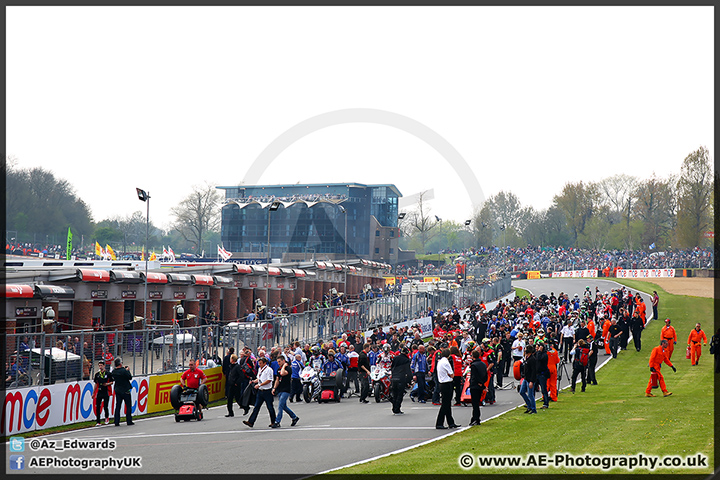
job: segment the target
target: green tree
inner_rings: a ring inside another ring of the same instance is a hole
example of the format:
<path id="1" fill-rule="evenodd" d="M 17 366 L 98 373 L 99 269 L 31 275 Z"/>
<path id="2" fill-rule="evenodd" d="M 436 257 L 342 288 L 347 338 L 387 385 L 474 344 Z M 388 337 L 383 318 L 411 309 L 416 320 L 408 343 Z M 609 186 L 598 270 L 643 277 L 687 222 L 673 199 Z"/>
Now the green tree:
<path id="1" fill-rule="evenodd" d="M 475 247 L 485 246 L 488 247 L 493 245 L 494 236 L 493 235 L 493 226 L 495 222 L 493 220 L 493 213 L 490 206 L 486 200 L 481 208 L 477 211 L 473 217 L 473 232 Z"/>
<path id="2" fill-rule="evenodd" d="M 704 241 L 704 232 L 713 228 L 713 210 L 712 197 L 714 189 L 714 177 L 708 150 L 704 147 L 700 147 L 684 159 L 677 185 L 678 204 L 677 209 L 677 239 L 680 247 L 697 247 Z"/>
<path id="3" fill-rule="evenodd" d="M 644 227 L 637 247 L 645 248 L 654 243 L 657 248 L 664 248 L 670 245 L 671 236 L 676 222 L 676 196 L 674 190 L 675 181 L 672 175 L 666 179 L 658 179 L 653 172 L 652 177 L 639 183 L 634 194 L 635 200 L 633 212 L 636 217 L 642 221 Z M 627 222 L 627 215 L 625 221 Z"/>
<path id="4" fill-rule="evenodd" d="M 592 216 L 595 209 L 599 202 L 599 194 L 597 185 L 592 183 L 586 184 L 581 181 L 577 183 L 566 183 L 561 193 L 553 198 L 554 204 L 564 213 L 567 224 L 573 236 L 573 243 L 577 244 L 578 237 L 584 232 L 586 224 Z"/>
<path id="5" fill-rule="evenodd" d="M 599 250 L 607 248 L 610 239 L 608 227 L 612 224 L 610 218 L 611 212 L 608 206 L 599 207 L 586 224 L 583 232 L 579 235 L 577 243 L 578 247 Z"/>
<path id="6" fill-rule="evenodd" d="M 474 217 L 474 231 L 476 239 L 478 245 L 503 245 L 522 246 L 522 232 L 531 220 L 533 210 L 529 207 L 523 207 L 518 197 L 512 192 L 501 191 L 487 199 Z"/>
<path id="7" fill-rule="evenodd" d="M 35 241 L 38 237 L 45 241 L 46 236 L 52 235 L 56 239 L 65 237 L 69 226 L 76 237 L 83 235 L 89 236 L 93 229 L 91 213 L 87 205 L 75 195 L 74 189 L 67 180 L 59 179 L 51 172 L 40 167 L 31 169 L 18 169 L 16 160 L 4 158 L 3 164 L 6 174 L 6 229 L 18 231 L 18 241 Z"/>

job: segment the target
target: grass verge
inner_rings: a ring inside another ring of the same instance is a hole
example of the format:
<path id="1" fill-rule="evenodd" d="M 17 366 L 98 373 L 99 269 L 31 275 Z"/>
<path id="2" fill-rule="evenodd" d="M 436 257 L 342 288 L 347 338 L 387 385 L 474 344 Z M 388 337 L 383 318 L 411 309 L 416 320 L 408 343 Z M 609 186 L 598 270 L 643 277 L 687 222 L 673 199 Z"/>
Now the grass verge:
<path id="1" fill-rule="evenodd" d="M 669 455 L 690 456 L 700 453 L 706 456 L 708 468 L 657 468 L 652 473 L 708 475 L 714 464 L 713 360 L 705 346 L 699 367 L 691 367 L 684 354 L 687 336 L 697 320 L 711 325 L 713 315 L 713 299 L 672 295 L 656 286 L 623 280 L 631 289 L 658 291 L 661 299 L 660 316 L 672 318 L 679 338 L 672 361 L 677 366 L 677 374 L 665 366 L 662 371 L 672 396 L 649 398 L 643 396 L 649 377 L 648 361 L 651 349 L 659 344 L 661 322 L 652 321 L 642 333 L 642 351 L 636 352 L 631 341 L 628 348 L 597 372 L 598 386 L 588 386 L 586 393 L 560 393 L 559 403 L 552 403 L 551 408 L 533 416 L 523 415 L 523 409 L 515 409 L 499 417 L 446 438 L 405 452 L 333 472 L 333 474 L 405 474 L 410 471 L 431 474 L 464 473 L 477 474 L 508 474 L 651 473 L 647 469 L 628 470 L 617 468 L 609 470 L 563 467 L 477 468 L 477 457 L 515 455 L 525 458 L 528 453 L 614 455 L 624 456 L 639 454 L 665 456 Z M 458 459 L 467 452 L 476 459 L 473 468 L 462 469 Z M 482 416 L 492 415 L 492 408 L 483 408 Z"/>
<path id="2" fill-rule="evenodd" d="M 517 297 L 521 298 L 525 296 L 526 297 L 530 298 L 530 292 L 524 289 L 516 287 L 514 287 L 515 292 L 516 296 Z"/>

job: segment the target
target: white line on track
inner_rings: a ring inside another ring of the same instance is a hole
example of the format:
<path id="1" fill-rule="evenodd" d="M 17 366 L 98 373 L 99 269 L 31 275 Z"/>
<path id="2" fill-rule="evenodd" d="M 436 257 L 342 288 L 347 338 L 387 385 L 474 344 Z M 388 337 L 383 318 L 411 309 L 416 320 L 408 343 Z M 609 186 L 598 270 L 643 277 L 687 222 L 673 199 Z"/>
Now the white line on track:
<path id="1" fill-rule="evenodd" d="M 319 426 L 290 427 L 279 430 L 269 428 L 255 429 L 248 429 L 229 431 L 212 431 L 178 432 L 151 434 L 139 433 L 131 435 L 111 435 L 112 440 L 138 438 L 163 437 L 199 435 L 219 435 L 236 434 L 258 432 L 283 431 L 343 431 L 347 430 L 351 431 L 366 430 L 370 430 L 374 431 L 381 430 L 435 430 L 435 426 L 418 426 L 376 427 L 332 427 L 328 425 L 317 425 Z M 83 440 L 108 438 L 108 435 L 94 437 L 83 437 Z M 71 432 L 66 433 L 71 434 Z"/>

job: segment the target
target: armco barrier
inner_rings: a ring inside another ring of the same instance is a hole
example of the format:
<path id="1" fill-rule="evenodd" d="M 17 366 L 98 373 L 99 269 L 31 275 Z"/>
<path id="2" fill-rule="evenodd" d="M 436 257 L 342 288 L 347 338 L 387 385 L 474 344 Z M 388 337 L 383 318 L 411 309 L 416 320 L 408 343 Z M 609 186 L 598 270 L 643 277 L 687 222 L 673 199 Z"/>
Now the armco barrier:
<path id="1" fill-rule="evenodd" d="M 92 396 L 94 385 L 93 381 L 83 381 L 52 385 L 31 387 L 13 390 L 6 392 L 2 415 L 2 428 L 4 436 L 35 430 L 40 430 L 62 425 L 94 420 L 96 416 L 95 405 Z M 135 415 L 148 413 L 148 403 L 149 377 L 136 377 L 132 379 L 133 389 L 131 393 L 131 412 Z M 115 408 L 115 397 L 110 386 L 109 412 L 112 418 Z"/>

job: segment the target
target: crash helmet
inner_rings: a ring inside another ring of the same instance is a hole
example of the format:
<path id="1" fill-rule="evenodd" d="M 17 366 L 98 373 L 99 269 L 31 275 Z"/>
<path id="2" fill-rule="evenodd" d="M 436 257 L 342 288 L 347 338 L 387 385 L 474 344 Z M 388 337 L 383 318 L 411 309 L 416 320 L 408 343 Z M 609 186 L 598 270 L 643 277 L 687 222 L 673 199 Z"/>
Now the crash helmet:
<path id="1" fill-rule="evenodd" d="M 311 348 L 311 352 L 316 355 L 320 353 L 320 351 L 321 351 L 319 346 L 316 345 Z"/>
<path id="2" fill-rule="evenodd" d="M 384 343 L 386 344 L 383 344 L 383 349 L 385 352 L 389 352 L 390 350 L 390 345 L 388 343 Z"/>

